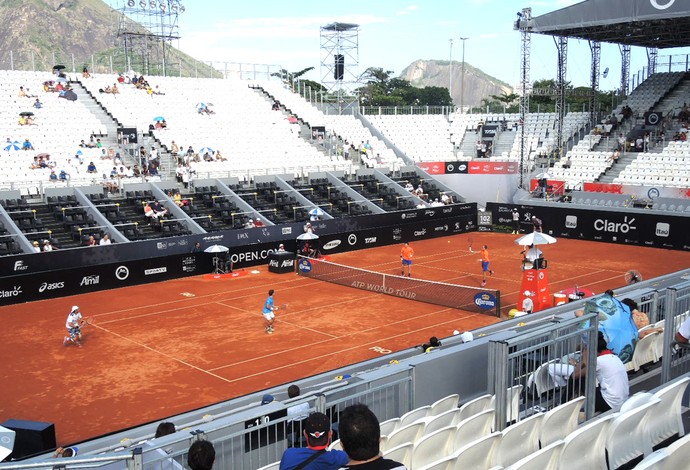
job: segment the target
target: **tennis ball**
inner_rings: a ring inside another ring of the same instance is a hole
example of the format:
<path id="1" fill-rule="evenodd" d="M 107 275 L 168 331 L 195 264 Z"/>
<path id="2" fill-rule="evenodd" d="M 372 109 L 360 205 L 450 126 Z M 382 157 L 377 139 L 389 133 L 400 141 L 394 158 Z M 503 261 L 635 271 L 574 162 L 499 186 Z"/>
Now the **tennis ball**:
<path id="1" fill-rule="evenodd" d="M 449 239 L 448 241 L 449 245 L 451 242 Z"/>

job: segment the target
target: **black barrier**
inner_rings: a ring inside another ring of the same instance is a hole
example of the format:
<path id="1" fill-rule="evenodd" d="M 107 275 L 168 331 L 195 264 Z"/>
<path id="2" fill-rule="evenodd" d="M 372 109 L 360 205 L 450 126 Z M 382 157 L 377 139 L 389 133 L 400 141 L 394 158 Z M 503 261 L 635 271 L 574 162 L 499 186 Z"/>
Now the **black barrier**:
<path id="1" fill-rule="evenodd" d="M 212 272 L 213 253 L 188 253 L 195 243 L 195 238 L 203 240 L 203 247 L 215 244 L 225 244 L 227 233 L 213 233 L 185 238 L 180 237 L 106 246 L 88 247 L 77 249 L 10 257 L 6 262 L 7 270 L 0 289 L 0 305 L 5 305 L 128 286 Z M 334 224 L 320 223 L 315 227 L 320 236 L 322 254 L 326 254 L 392 244 L 467 232 L 476 230 L 476 204 L 458 205 L 385 214 L 379 220 L 393 222 L 390 226 L 365 228 L 373 219 L 362 220 L 358 217 L 348 218 L 350 223 L 340 220 Z M 288 251 L 297 251 L 296 236 L 303 232 L 303 224 L 298 224 L 299 232 L 290 227 L 290 238 L 264 242 L 242 237 L 246 244 L 238 245 L 230 244 L 228 254 L 235 270 L 268 263 L 268 257 L 282 242 Z M 127 254 L 135 253 L 129 245 L 142 245 L 155 249 L 144 258 L 120 259 L 119 249 Z M 65 267 L 55 260 L 69 260 Z M 341 232 L 327 233 L 337 229 L 345 229 Z M 269 227 L 281 231 L 285 227 Z M 170 253 L 184 249 L 182 253 Z"/>
<path id="2" fill-rule="evenodd" d="M 0 288 L 0 305 L 19 303 L 70 295 L 78 295 L 100 290 L 116 288 L 201 274 L 210 272 L 212 255 L 205 253 L 174 255 L 165 257 L 136 260 L 123 263 L 113 263 L 83 268 L 76 268 L 16 276 Z"/>
<path id="3" fill-rule="evenodd" d="M 535 206 L 494 203 L 487 203 L 487 207 L 492 213 L 495 231 L 512 231 L 512 209 L 517 208 L 521 217 L 521 229 L 525 232 L 532 232 L 532 225 L 530 220 L 533 215 L 543 221 L 543 231 L 556 237 L 561 237 L 673 249 L 680 250 L 690 250 L 690 240 L 687 235 L 690 218 L 681 216 L 652 213 L 642 213 L 624 209 L 612 210 L 590 210 L 575 208 L 567 204 L 544 206 Z"/>
<path id="4" fill-rule="evenodd" d="M 131 261 L 143 258 L 158 257 L 189 253 L 196 242 L 201 243 L 203 249 L 216 244 L 225 246 L 231 249 L 243 247 L 247 245 L 265 245 L 275 249 L 281 243 L 285 243 L 288 250 L 294 251 L 297 247 L 293 243 L 296 236 L 304 232 L 304 222 L 257 228 L 221 231 L 189 236 L 162 238 L 103 246 L 87 247 L 43 253 L 34 253 L 0 257 L 0 277 L 10 277 L 60 269 L 78 268 L 110 263 Z M 333 219 L 320 221 L 312 224 L 316 233 L 321 236 L 331 234 L 405 224 L 411 221 L 434 220 L 452 218 L 476 213 L 476 203 L 469 203 L 437 207 Z"/>

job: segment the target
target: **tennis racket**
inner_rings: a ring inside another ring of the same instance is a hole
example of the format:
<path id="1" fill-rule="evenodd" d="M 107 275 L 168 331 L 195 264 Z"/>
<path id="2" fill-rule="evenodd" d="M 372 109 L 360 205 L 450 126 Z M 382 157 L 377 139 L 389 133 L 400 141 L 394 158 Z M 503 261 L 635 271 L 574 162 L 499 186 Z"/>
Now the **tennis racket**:
<path id="1" fill-rule="evenodd" d="M 470 252 L 474 252 L 473 247 L 473 239 L 471 236 L 468 240 L 469 244 L 469 250 Z"/>
<path id="2" fill-rule="evenodd" d="M 89 325 L 93 325 L 95 322 L 95 320 L 93 316 L 88 316 L 88 317 L 81 319 L 79 323 L 79 327 L 82 328 Z"/>
<path id="3" fill-rule="evenodd" d="M 285 303 L 274 307 L 274 310 L 287 310 L 288 306 L 289 308 L 289 303 Z"/>

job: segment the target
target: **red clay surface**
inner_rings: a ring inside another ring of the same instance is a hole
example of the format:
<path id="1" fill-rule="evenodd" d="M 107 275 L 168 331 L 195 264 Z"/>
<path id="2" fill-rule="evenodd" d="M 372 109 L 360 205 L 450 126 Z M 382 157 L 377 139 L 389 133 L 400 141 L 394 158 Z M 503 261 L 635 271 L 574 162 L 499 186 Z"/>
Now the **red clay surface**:
<path id="1" fill-rule="evenodd" d="M 2 358 L 0 420 L 12 418 L 55 423 L 59 445 L 69 444 L 166 417 L 374 357 L 381 354 L 371 349 L 376 346 L 394 351 L 420 344 L 430 336 L 449 337 L 454 329 L 469 330 L 501 320 L 495 318 L 345 287 L 290 274 L 271 274 L 262 266 L 257 273 L 230 279 L 208 280 L 201 276 L 0 308 L 4 322 L 0 352 Z M 638 269 L 646 279 L 690 267 L 690 253 L 651 248 L 560 239 L 556 245 L 542 247 L 548 262 L 552 293 L 577 285 L 598 292 L 624 285 L 624 273 L 630 268 Z M 495 273 L 486 286 L 501 290 L 503 315 L 515 305 L 521 282 L 520 247 L 514 244 L 515 235 L 476 233 L 415 242 L 413 277 L 476 286 L 481 282 L 479 255 L 468 251 L 468 238 L 474 238 L 474 248 L 488 244 Z M 399 245 L 332 256 L 335 262 L 399 275 Z M 97 324 L 86 328 L 83 348 L 61 345 L 70 306 L 77 304 L 85 315 L 95 315 Z M 277 312 L 275 334 L 265 334 L 261 309 L 269 288 L 275 289 L 276 305 L 290 303 L 288 308 Z"/>

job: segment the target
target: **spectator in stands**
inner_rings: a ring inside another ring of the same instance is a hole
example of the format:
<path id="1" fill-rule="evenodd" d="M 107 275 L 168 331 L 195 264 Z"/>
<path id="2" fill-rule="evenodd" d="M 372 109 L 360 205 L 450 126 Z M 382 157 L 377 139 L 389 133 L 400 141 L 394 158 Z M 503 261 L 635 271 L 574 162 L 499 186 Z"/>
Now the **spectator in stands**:
<path id="1" fill-rule="evenodd" d="M 625 134 L 620 133 L 618 139 L 618 143 L 617 150 L 622 151 L 626 150 L 625 149 L 626 143 L 626 139 L 624 135 Z"/>
<path id="2" fill-rule="evenodd" d="M 67 170 L 62 169 L 59 174 L 59 180 L 65 182 L 69 179 L 69 174 L 65 171 Z"/>
<path id="3" fill-rule="evenodd" d="M 675 342 L 682 343 L 686 344 L 690 342 L 690 316 L 682 323 L 675 335 Z"/>
<path id="4" fill-rule="evenodd" d="M 254 226 L 257 227 L 264 227 L 265 225 L 263 221 L 259 218 L 256 218 L 254 222 Z"/>
<path id="5" fill-rule="evenodd" d="M 206 440 L 196 440 L 190 447 L 188 451 L 188 465 L 191 470 L 212 470 L 215 459 L 215 450 L 211 442 Z"/>
<path id="6" fill-rule="evenodd" d="M 98 170 L 97 170 L 96 166 L 92 160 L 87 167 L 87 172 L 90 173 L 97 173 Z"/>
<path id="7" fill-rule="evenodd" d="M 650 324 L 649 319 L 646 313 L 639 311 L 639 307 L 637 303 L 633 300 L 629 298 L 625 298 L 620 301 L 630 309 L 630 313 L 633 321 L 638 330 L 646 327 Z M 637 331 L 640 339 L 652 333 L 659 332 L 663 332 L 663 328 L 649 328 L 642 331 Z"/>
<path id="8" fill-rule="evenodd" d="M 51 170 L 51 172 L 49 176 L 49 180 L 52 181 L 57 181 L 58 179 L 58 177 L 56 173 L 55 174 L 55 170 Z"/>
<path id="9" fill-rule="evenodd" d="M 160 459 L 161 455 L 166 460 L 158 460 L 157 463 L 147 465 L 146 460 L 147 451 L 145 454 L 144 469 L 169 470 L 182 470 L 185 468 L 181 464 L 175 461 L 171 458 L 169 456 L 173 449 L 171 448 L 161 448 L 159 447 L 153 451 L 155 456 L 154 459 Z M 163 422 L 158 425 L 153 439 L 148 441 L 146 444 L 150 446 L 158 446 L 156 439 L 176 433 L 176 428 L 174 424 L 170 422 Z"/>
<path id="10" fill-rule="evenodd" d="M 571 158 L 569 154 L 563 164 L 563 168 L 566 169 L 570 169 L 571 167 Z"/>
<path id="11" fill-rule="evenodd" d="M 215 159 L 216 161 L 220 161 L 222 162 L 227 161 L 227 159 L 221 155 L 221 153 L 219 149 L 217 152 L 216 150 Z"/>
<path id="12" fill-rule="evenodd" d="M 77 456 L 78 452 L 78 448 L 76 446 L 72 446 L 70 447 L 58 447 L 55 451 L 52 457 L 57 458 L 64 457 L 64 458 Z"/>
<path id="13" fill-rule="evenodd" d="M 87 67 L 83 67 L 82 73 L 82 77 L 85 78 L 91 78 L 91 76 L 89 72 Z"/>
<path id="14" fill-rule="evenodd" d="M 442 193 L 441 196 L 441 202 L 443 205 L 447 205 L 451 203 L 451 199 L 450 196 L 445 193 Z"/>
<path id="15" fill-rule="evenodd" d="M 33 105 L 34 108 L 39 109 L 43 107 L 43 104 L 37 97 Z"/>
<path id="16" fill-rule="evenodd" d="M 27 151 L 30 150 L 35 150 L 32 144 L 28 138 L 23 142 L 22 149 L 23 150 Z"/>
<path id="17" fill-rule="evenodd" d="M 174 139 L 171 143 L 171 154 L 176 155 L 179 151 L 179 146 L 175 143 Z"/>
<path id="18" fill-rule="evenodd" d="M 325 470 L 330 469 L 336 470 L 348 464 L 349 460 L 348 456 L 344 451 L 336 450 L 326 451 L 329 445 L 332 437 L 332 432 L 330 428 L 330 420 L 325 414 L 317 412 L 309 415 L 305 421 L 303 433 L 306 439 L 307 447 L 297 447 L 289 448 L 282 454 L 280 465 L 280 470 L 309 469 L 321 469 Z"/>
<path id="19" fill-rule="evenodd" d="M 285 252 L 286 250 L 284 246 L 285 245 L 281 243 L 276 251 L 279 252 Z M 289 390 L 288 391 L 289 393 Z"/>
<path id="20" fill-rule="evenodd" d="M 409 191 L 410 192 L 414 192 L 415 189 L 413 185 L 409 180 L 405 185 L 405 190 Z"/>
<path id="21" fill-rule="evenodd" d="M 39 242 L 36 240 L 34 240 L 32 244 L 32 248 L 34 252 L 39 253 L 41 252 L 41 250 Z"/>
<path id="22" fill-rule="evenodd" d="M 98 243 L 93 235 L 90 235 L 88 240 L 87 242 L 87 246 L 94 246 L 98 245 Z"/>
<path id="23" fill-rule="evenodd" d="M 626 369 L 620 358 L 607 348 L 607 343 L 603 333 L 599 330 L 597 340 L 596 378 L 598 383 L 595 393 L 595 412 L 604 412 L 612 409 L 617 412 L 623 403 L 629 398 L 629 383 Z M 569 362 L 573 369 L 570 379 L 577 379 L 582 378 L 586 375 L 587 361 L 588 354 L 583 350 L 581 362 L 571 358 Z"/>
<path id="24" fill-rule="evenodd" d="M 309 222 L 307 222 L 304 227 L 304 232 L 307 233 L 314 233 L 314 229 L 311 223 Z"/>
<path id="25" fill-rule="evenodd" d="M 101 239 L 99 243 L 99 245 L 103 246 L 105 245 L 109 245 L 112 243 L 110 237 L 108 233 L 105 233 Z"/>
<path id="26" fill-rule="evenodd" d="M 383 458 L 379 450 L 380 436 L 380 424 L 375 414 L 365 404 L 355 404 L 344 409 L 340 416 L 339 429 L 341 444 L 349 459 L 349 463 L 343 469 L 355 468 L 361 470 L 405 470 L 405 466 L 398 462 Z"/>
<path id="27" fill-rule="evenodd" d="M 202 248 L 201 244 L 200 242 L 196 242 L 191 252 L 194 253 L 199 253 L 203 251 Z"/>
<path id="28" fill-rule="evenodd" d="M 165 216 L 166 215 L 168 211 L 167 210 L 158 200 L 154 201 L 151 207 L 157 219 Z"/>
<path id="29" fill-rule="evenodd" d="M 44 242 L 43 250 L 44 252 L 48 252 L 56 250 L 57 248 L 53 246 L 50 240 L 46 239 Z"/>
<path id="30" fill-rule="evenodd" d="M 438 340 L 438 338 L 434 336 L 433 336 L 429 339 L 428 343 L 425 343 L 420 346 L 423 351 L 425 352 L 429 352 L 433 349 L 442 346 L 442 342 Z"/>
<path id="31" fill-rule="evenodd" d="M 255 228 L 256 226 L 253 219 L 249 219 L 249 220 L 245 222 L 244 227 L 245 228 Z"/>

